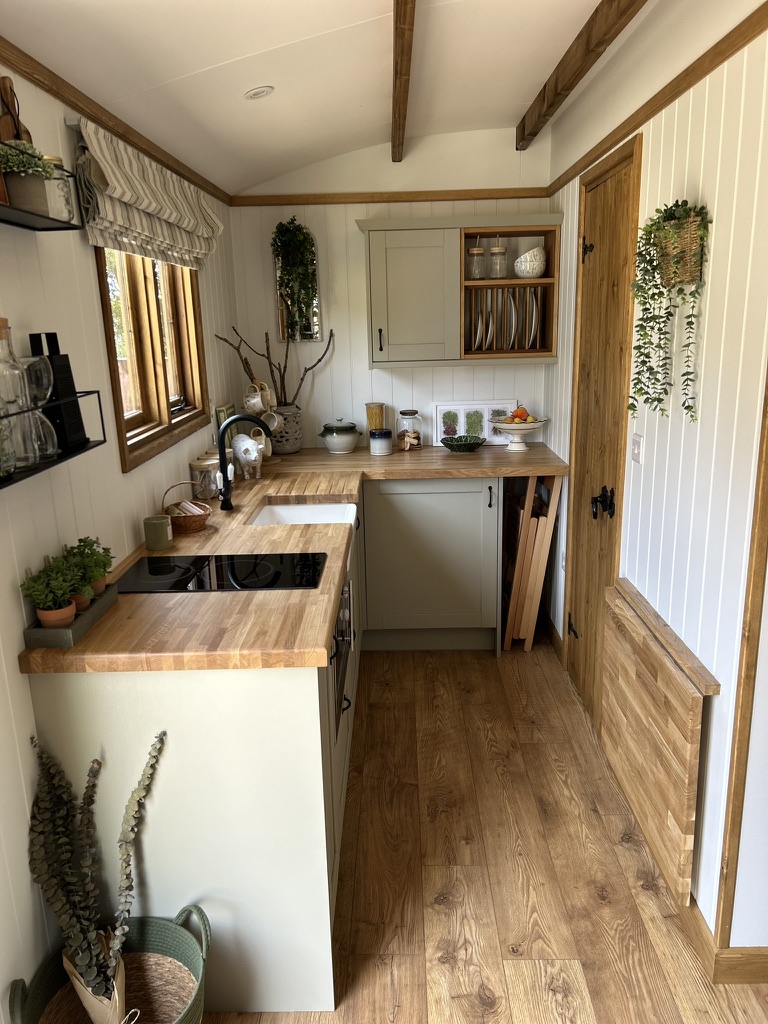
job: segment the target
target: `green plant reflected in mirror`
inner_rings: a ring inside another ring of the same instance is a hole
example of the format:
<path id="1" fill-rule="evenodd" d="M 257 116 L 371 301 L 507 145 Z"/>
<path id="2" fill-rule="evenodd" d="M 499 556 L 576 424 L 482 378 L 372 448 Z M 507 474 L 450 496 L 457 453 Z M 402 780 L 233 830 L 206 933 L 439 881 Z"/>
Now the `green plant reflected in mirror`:
<path id="1" fill-rule="evenodd" d="M 274 260 L 277 296 L 279 339 L 284 342 L 289 340 L 314 341 L 321 339 L 317 271 L 317 262 L 315 241 L 309 230 L 297 221 L 295 216 L 288 221 L 277 223 L 272 236 L 271 247 Z"/>

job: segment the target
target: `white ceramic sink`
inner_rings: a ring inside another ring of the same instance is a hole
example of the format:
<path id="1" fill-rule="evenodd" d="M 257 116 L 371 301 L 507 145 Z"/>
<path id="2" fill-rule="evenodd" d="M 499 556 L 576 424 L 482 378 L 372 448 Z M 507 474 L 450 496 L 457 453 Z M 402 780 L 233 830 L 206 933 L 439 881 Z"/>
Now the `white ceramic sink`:
<path id="1" fill-rule="evenodd" d="M 352 503 L 322 503 L 318 504 L 267 504 L 249 521 L 249 525 L 277 525 L 331 523 L 354 523 L 357 513 L 356 505 Z"/>

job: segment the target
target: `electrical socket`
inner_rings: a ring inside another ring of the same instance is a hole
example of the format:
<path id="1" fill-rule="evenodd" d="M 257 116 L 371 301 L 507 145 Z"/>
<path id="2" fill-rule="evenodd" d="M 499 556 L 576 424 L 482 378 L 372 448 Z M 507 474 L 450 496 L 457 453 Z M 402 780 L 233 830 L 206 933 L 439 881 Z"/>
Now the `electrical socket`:
<path id="1" fill-rule="evenodd" d="M 644 437 L 636 433 L 632 437 L 632 461 L 638 464 L 642 464 L 643 462 Z"/>

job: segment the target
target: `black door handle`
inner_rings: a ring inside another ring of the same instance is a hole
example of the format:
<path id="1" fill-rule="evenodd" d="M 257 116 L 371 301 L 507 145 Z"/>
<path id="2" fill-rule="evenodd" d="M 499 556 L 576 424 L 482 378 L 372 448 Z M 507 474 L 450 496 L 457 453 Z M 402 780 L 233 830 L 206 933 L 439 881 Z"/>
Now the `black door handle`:
<path id="1" fill-rule="evenodd" d="M 489 485 L 488 489 L 489 491 L 489 497 L 488 508 L 492 508 L 493 492 L 493 487 Z"/>
<path id="2" fill-rule="evenodd" d="M 592 515 L 595 520 L 598 518 L 598 506 L 601 506 L 603 512 L 608 514 L 609 518 L 613 518 L 615 513 L 614 488 L 611 488 L 609 493 L 606 485 L 603 485 L 600 495 L 592 497 L 591 501 Z"/>
<path id="3" fill-rule="evenodd" d="M 383 353 L 383 345 L 382 341 L 383 329 L 379 328 L 378 330 L 379 340 L 379 351 Z"/>
<path id="4" fill-rule="evenodd" d="M 343 700 L 341 710 L 341 714 L 344 714 L 350 708 L 352 703 L 350 698 L 344 693 Z"/>

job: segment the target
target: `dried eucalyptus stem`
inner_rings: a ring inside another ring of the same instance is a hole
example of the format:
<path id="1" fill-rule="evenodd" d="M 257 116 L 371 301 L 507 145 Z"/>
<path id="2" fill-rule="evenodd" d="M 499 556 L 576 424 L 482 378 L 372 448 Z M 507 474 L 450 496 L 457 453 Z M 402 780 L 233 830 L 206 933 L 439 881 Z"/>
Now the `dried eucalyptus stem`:
<path id="1" fill-rule="evenodd" d="M 283 406 L 295 404 L 307 374 L 321 363 L 326 356 L 334 339 L 334 330 L 330 330 L 327 343 L 318 359 L 310 365 L 304 368 L 292 398 L 288 401 L 287 392 L 286 375 L 288 366 L 290 346 L 295 343 L 290 337 L 286 343 L 285 359 L 282 363 L 277 359 L 273 359 L 269 334 L 265 331 L 265 351 L 260 351 L 243 338 L 233 325 L 232 330 L 238 339 L 237 345 L 226 337 L 215 333 L 216 338 L 231 347 L 237 354 L 249 382 L 256 380 L 249 361 L 242 351 L 243 345 L 253 353 L 266 360 L 278 405 Z"/>
<path id="2" fill-rule="evenodd" d="M 59 763 L 32 736 L 31 741 L 38 759 L 38 782 L 30 817 L 29 854 L 32 877 L 40 887 L 61 928 L 67 957 L 94 995 L 111 998 L 115 971 L 125 937 L 134 896 L 132 865 L 134 844 L 141 824 L 143 804 L 149 791 L 166 734 L 162 732 L 155 737 L 139 782 L 128 800 L 119 837 L 120 876 L 115 931 L 109 943 L 109 956 L 99 924 L 99 878 L 100 860 L 93 809 L 102 763 L 94 758 L 89 767 L 83 795 L 78 805 L 71 785 Z"/>

